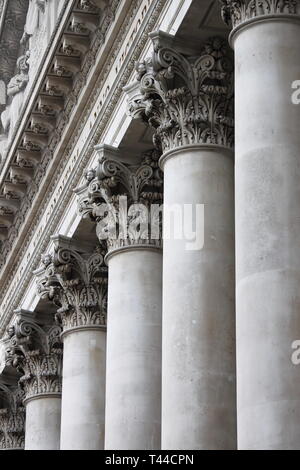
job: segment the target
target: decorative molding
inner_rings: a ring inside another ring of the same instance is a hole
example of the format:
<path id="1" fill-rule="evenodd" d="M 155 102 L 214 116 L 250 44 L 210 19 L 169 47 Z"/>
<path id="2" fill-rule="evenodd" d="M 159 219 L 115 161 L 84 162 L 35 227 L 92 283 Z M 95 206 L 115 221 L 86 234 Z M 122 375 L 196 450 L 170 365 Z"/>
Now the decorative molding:
<path id="1" fill-rule="evenodd" d="M 66 237 L 57 236 L 52 238 L 55 245 L 54 254 L 44 254 L 42 258 L 42 268 L 36 271 L 37 281 L 37 292 L 40 297 L 54 302 L 58 309 L 56 317 L 57 321 L 62 324 L 64 332 L 72 328 L 96 326 L 102 328 L 106 328 L 107 292 L 107 267 L 104 262 L 104 253 L 100 246 L 90 253 L 83 252 L 72 240 Z"/>
<path id="2" fill-rule="evenodd" d="M 61 326 L 50 323 L 51 319 L 40 319 L 31 312 L 21 311 L 17 312 L 17 318 L 14 325 L 7 329 L 7 333 L 9 340 L 6 345 L 6 364 L 17 369 L 22 375 L 19 381 L 20 386 L 24 389 L 25 395 L 25 401 L 38 395 L 49 394 L 61 394 L 62 366 L 62 357 L 63 351 L 60 337 L 62 331 Z"/>
<path id="3" fill-rule="evenodd" d="M 109 251 L 125 246 L 147 245 L 161 246 L 161 224 L 157 220 L 159 231 L 157 239 L 149 237 L 151 233 L 151 222 L 150 217 L 152 205 L 160 206 L 163 201 L 163 175 L 158 165 L 160 154 L 157 150 L 148 151 L 144 154 L 140 165 L 129 165 L 118 161 L 119 151 L 104 144 L 96 147 L 100 156 L 97 168 L 89 170 L 85 173 L 86 184 L 74 191 L 78 197 L 78 212 L 83 217 L 89 217 L 96 222 L 96 233 L 101 242 L 105 239 Z M 136 215 L 129 215 L 128 210 L 132 204 L 142 205 L 147 211 L 147 218 L 144 225 L 145 233 L 137 230 L 130 232 L 130 225 Z M 107 227 L 107 231 L 103 231 L 103 218 L 109 217 L 111 225 Z M 101 206 L 104 202 L 110 213 L 104 215 Z M 124 207 L 120 200 L 121 196 L 126 197 L 126 206 Z M 124 226 L 129 229 L 124 233 Z"/>
<path id="4" fill-rule="evenodd" d="M 12 165 L 20 165 L 19 152 L 34 152 L 37 156 L 35 163 L 34 184 L 28 186 L 25 193 L 19 199 L 24 201 L 20 206 L 20 210 L 15 214 L 14 227 L 6 232 L 8 237 L 2 242 L 1 251 L 0 268 L 11 249 L 38 189 L 40 182 L 45 175 L 47 168 L 63 132 L 69 120 L 70 115 L 77 103 L 77 100 L 91 68 L 94 63 L 98 51 L 105 40 L 107 30 L 113 22 L 120 0 L 110 0 L 93 3 L 89 2 L 89 9 L 85 3 L 78 0 L 70 16 L 70 22 L 68 22 L 59 44 L 54 62 L 54 69 L 57 75 L 53 75 L 52 64 L 47 72 L 45 80 L 45 86 L 40 90 L 38 100 L 38 109 L 33 110 L 29 119 L 29 126 L 25 129 L 19 142 L 19 146 L 12 160 Z M 86 17 L 87 27 L 85 33 L 76 31 L 70 31 L 70 24 L 73 12 L 79 12 L 83 21 Z M 13 142 L 23 116 L 22 113 L 14 130 L 11 140 Z M 22 159 L 21 165 L 32 166 L 30 160 Z M 96 26 L 91 32 L 91 16 Z M 97 5 L 103 5 L 100 11 Z M 46 97 L 46 106 L 42 104 Z M 64 75 L 71 73 L 71 77 Z M 41 124 L 47 122 L 46 126 Z"/>
<path id="5" fill-rule="evenodd" d="M 6 380 L 5 375 L 0 375 L 0 450 L 19 450 L 24 449 L 25 437 L 25 409 L 23 404 L 24 396 L 25 398 L 24 392 L 16 383 L 12 383 L 10 380 Z"/>
<path id="6" fill-rule="evenodd" d="M 162 0 L 157 0 L 148 11 L 148 19 L 145 27 L 134 36 L 132 49 L 124 61 L 123 67 L 119 69 L 115 88 L 108 94 L 103 102 L 103 106 L 94 125 L 95 129 L 90 137 L 83 152 L 79 154 L 78 158 L 75 163 L 72 178 L 65 187 L 60 200 L 59 209 L 52 214 L 43 232 L 43 236 L 38 238 L 33 254 L 22 271 L 22 275 L 19 279 L 18 268 L 21 259 L 28 259 L 28 248 L 38 227 L 41 217 L 47 210 L 49 202 L 53 196 L 61 175 L 68 164 L 68 158 L 72 153 L 83 129 L 86 124 L 95 104 L 99 98 L 99 94 L 105 89 L 106 81 L 120 50 L 124 45 L 124 41 L 137 11 L 139 2 L 132 2 L 130 9 L 116 39 L 114 52 L 108 56 L 103 66 L 96 85 L 83 111 L 83 119 L 78 120 L 78 125 L 69 139 L 69 143 L 63 154 L 64 158 L 60 157 L 60 163 L 52 180 L 47 193 L 43 200 L 37 213 L 34 217 L 23 243 L 14 260 L 5 279 L 1 279 L 0 301 L 2 301 L 3 314 L 0 320 L 0 335 L 4 332 L 10 320 L 12 311 L 20 305 L 23 296 L 32 278 L 32 271 L 36 269 L 40 261 L 41 254 L 46 250 L 50 236 L 55 232 L 71 197 L 73 187 L 79 185 L 82 174 L 89 163 L 94 151 L 94 146 L 101 140 L 109 120 L 123 93 L 123 88 L 128 82 L 134 70 L 135 63 L 139 58 L 148 40 L 148 34 L 154 29 L 160 15 L 166 3 Z M 3 303 L 4 293 L 8 290 L 10 285 L 14 285 L 13 296 L 9 296 Z M 36 155 L 34 151 L 27 155 Z"/>
<path id="7" fill-rule="evenodd" d="M 154 131 L 153 139 L 155 146 L 165 152 L 185 145 L 196 144 L 215 144 L 232 148 L 234 136 L 233 125 L 233 64 L 229 50 L 226 43 L 222 38 L 214 37 L 204 44 L 197 58 L 185 56 L 172 46 L 173 38 L 165 33 L 157 32 L 151 34 L 154 51 L 152 57 L 136 65 L 140 96 L 129 97 L 129 112 L 133 118 L 142 118 Z"/>
<path id="8" fill-rule="evenodd" d="M 221 14 L 224 22 L 231 28 L 235 28 L 245 22 L 262 16 L 273 15 L 300 15 L 300 0 L 220 0 L 221 6 Z"/>

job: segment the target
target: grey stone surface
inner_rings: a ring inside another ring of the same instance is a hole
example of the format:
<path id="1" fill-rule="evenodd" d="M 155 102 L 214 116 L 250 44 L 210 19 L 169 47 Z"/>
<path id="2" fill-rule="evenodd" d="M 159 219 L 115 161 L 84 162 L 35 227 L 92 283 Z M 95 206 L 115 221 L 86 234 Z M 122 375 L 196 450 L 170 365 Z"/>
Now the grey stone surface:
<path id="1" fill-rule="evenodd" d="M 64 337 L 63 385 L 62 398 L 62 411 L 61 450 L 96 450 L 103 449 L 104 443 L 104 414 L 105 392 L 105 366 L 106 332 L 100 329 L 96 330 L 88 329 L 86 326 L 83 330 L 71 332 Z"/>
<path id="2" fill-rule="evenodd" d="M 146 249 L 137 249 L 133 247 L 111 255 L 109 262 L 108 317 L 107 345 L 106 406 L 106 422 L 105 449 L 160 449 L 161 392 L 161 315 L 162 293 L 162 255 L 160 250 Z"/>
<path id="3" fill-rule="evenodd" d="M 238 444 L 240 449 L 298 449 L 300 440 L 300 399 L 299 395 L 300 379 L 299 371 L 291 361 L 291 343 L 300 337 L 300 318 L 299 314 L 300 296 L 300 221 L 299 216 L 300 194 L 300 161 L 299 157 L 300 141 L 299 125 L 300 119 L 300 106 L 293 105 L 291 99 L 291 84 L 300 74 L 300 58 L 299 49 L 300 23 L 279 18 L 275 21 L 259 22 L 240 31 L 234 42 L 236 62 L 236 189 L 235 193 L 236 213 L 236 268 L 237 342 Z"/>
<path id="4" fill-rule="evenodd" d="M 169 156 L 164 165 L 165 183 L 164 205 L 180 204 L 181 208 L 185 204 L 204 204 L 204 246 L 202 250 L 194 251 L 186 251 L 186 240 L 164 240 L 163 283 L 163 315 L 162 384 L 162 449 L 234 449 L 236 445 L 235 361 L 234 268 L 234 214 L 233 191 L 233 155 L 229 150 L 216 147 L 207 148 L 199 146 L 192 146 L 179 149 Z"/>
<path id="5" fill-rule="evenodd" d="M 25 438 L 25 450 L 60 450 L 60 430 L 61 408 L 61 398 L 59 397 L 44 396 L 44 397 L 35 398 L 28 401 L 26 405 Z"/>

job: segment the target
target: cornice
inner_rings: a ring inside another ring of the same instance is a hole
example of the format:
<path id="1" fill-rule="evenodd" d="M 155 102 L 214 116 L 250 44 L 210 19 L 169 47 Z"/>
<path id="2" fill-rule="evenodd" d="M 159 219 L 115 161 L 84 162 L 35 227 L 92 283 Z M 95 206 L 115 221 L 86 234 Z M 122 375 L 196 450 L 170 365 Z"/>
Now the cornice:
<path id="1" fill-rule="evenodd" d="M 77 103 L 78 97 L 86 81 L 87 74 L 94 63 L 97 52 L 105 40 L 106 32 L 114 20 L 115 12 L 121 0 L 108 0 L 104 2 L 106 6 L 102 12 L 95 8 L 92 13 L 82 9 L 82 0 L 72 0 L 72 8 L 59 38 L 56 49 L 53 54 L 48 60 L 48 65 L 38 90 L 33 90 L 29 95 L 12 140 L 11 148 L 5 161 L 1 176 L 0 190 L 5 198 L 13 198 L 18 206 L 13 212 L 5 207 L 0 206 L 6 218 L 2 220 L 2 240 L 7 236 L 1 247 L 2 263 L 10 251 L 28 211 L 36 194 L 64 130 L 69 120 L 70 115 Z M 31 168 L 32 172 L 31 181 L 24 181 L 18 176 L 16 181 L 12 180 L 11 165 Z M 31 101 L 31 108 L 28 114 L 28 101 Z M 71 6 L 69 1 L 65 5 L 65 10 Z M 80 33 L 77 32 L 79 23 L 81 26 Z M 91 14 L 95 22 L 89 20 Z M 84 25 L 77 22 L 85 21 Z M 21 188 L 19 183 L 24 183 Z M 33 101 L 31 95 L 35 96 Z M 27 114 L 27 119 L 23 116 Z"/>
<path id="2" fill-rule="evenodd" d="M 135 63 L 140 57 L 148 41 L 148 35 L 155 27 L 162 11 L 167 6 L 165 1 L 157 0 L 148 11 L 142 27 L 138 32 L 127 56 L 119 71 L 114 87 L 108 95 L 90 133 L 90 137 L 87 141 L 83 152 L 78 157 L 72 175 L 62 194 L 59 209 L 51 215 L 46 228 L 35 248 L 35 253 L 27 264 L 17 288 L 2 309 L 2 315 L 0 319 L 0 335 L 2 334 L 9 322 L 13 311 L 19 305 L 32 277 L 32 271 L 37 268 L 41 255 L 47 248 L 50 236 L 54 233 L 70 200 L 74 187 L 78 186 L 84 170 L 88 165 L 94 151 L 94 147 L 101 139 L 109 122 L 110 118 L 122 95 L 124 87 L 134 72 Z M 78 121 L 78 125 L 71 135 L 63 153 L 64 157 L 59 153 L 59 166 L 57 166 L 55 175 L 49 181 L 48 192 L 40 203 L 39 210 L 34 216 L 33 220 L 26 228 L 26 233 L 21 247 L 14 258 L 10 260 L 5 274 L 0 281 L 1 302 L 7 290 L 14 279 L 20 262 L 25 255 L 28 246 L 31 240 L 41 216 L 44 212 L 57 184 L 63 169 L 67 166 L 69 157 L 96 101 L 127 34 L 140 2 L 136 0 L 131 4 L 125 20 L 119 30 L 115 45 L 114 53 L 109 55 L 102 67 L 101 72 L 97 77 L 97 83 L 82 111 L 83 119 Z"/>

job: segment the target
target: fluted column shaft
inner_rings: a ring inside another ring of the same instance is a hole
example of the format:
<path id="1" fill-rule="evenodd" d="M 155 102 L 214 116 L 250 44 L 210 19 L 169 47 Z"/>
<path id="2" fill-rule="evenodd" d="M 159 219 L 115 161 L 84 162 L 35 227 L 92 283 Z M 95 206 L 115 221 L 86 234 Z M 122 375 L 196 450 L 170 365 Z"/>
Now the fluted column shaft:
<path id="1" fill-rule="evenodd" d="M 107 358 L 106 393 L 106 425 L 105 448 L 129 450 L 140 449 L 159 449 L 161 444 L 161 317 L 162 291 L 162 251 L 153 247 L 134 247 L 122 248 L 110 254 L 108 260 L 109 272 L 108 305 Z"/>
<path id="2" fill-rule="evenodd" d="M 300 2 L 262 1 L 256 8 L 243 1 L 224 10 L 224 19 L 232 20 L 234 28 L 231 39 L 235 54 L 236 162 L 235 170 L 236 230 L 236 287 L 237 335 L 238 445 L 240 449 L 300 449 L 300 378 L 299 371 L 291 361 L 291 343 L 300 337 L 300 319 L 299 315 L 300 295 L 300 221 L 299 217 L 300 195 L 300 107 L 292 103 L 292 82 L 300 77 Z M 242 6 L 245 13 L 239 15 Z"/>

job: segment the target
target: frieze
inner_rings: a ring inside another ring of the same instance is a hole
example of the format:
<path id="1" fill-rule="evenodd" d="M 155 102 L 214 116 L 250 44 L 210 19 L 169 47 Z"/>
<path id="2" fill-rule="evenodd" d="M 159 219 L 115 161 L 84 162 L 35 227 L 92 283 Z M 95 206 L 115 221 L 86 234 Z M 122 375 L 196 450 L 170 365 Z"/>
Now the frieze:
<path id="1" fill-rule="evenodd" d="M 81 73 L 77 73 L 73 84 L 71 79 L 60 76 L 50 76 L 47 78 L 45 91 L 51 96 L 58 97 L 65 94 L 65 109 L 57 117 L 57 122 L 52 126 L 56 128 L 51 132 L 48 128 L 46 133 L 39 132 L 40 129 L 35 127 L 36 132 L 32 132 L 24 131 L 22 142 L 17 152 L 20 151 L 34 151 L 41 154 L 41 170 L 36 172 L 35 177 L 35 181 L 38 185 L 33 185 L 28 188 L 28 196 L 29 200 L 33 200 L 40 180 L 45 174 L 46 170 L 66 125 L 68 124 L 70 115 L 77 102 L 77 98 L 83 87 L 86 81 L 86 77 L 95 60 L 96 55 L 99 48 L 103 44 L 107 29 L 114 20 L 115 12 L 121 0 L 112 0 L 109 2 L 101 2 L 104 8 L 99 27 L 100 34 L 96 34 L 91 43 L 91 48 L 88 54 L 84 54 L 87 50 L 81 51 L 85 57 L 83 61 Z M 16 216 L 14 226 L 14 230 L 8 230 L 8 234 L 7 238 L 2 244 L 1 250 L 2 258 L 5 259 L 12 247 L 12 243 L 18 235 L 20 227 L 23 223 L 26 211 L 24 205 Z M 89 41 L 88 35 L 83 38 L 77 35 L 71 35 L 70 44 L 74 44 L 74 48 L 79 47 L 78 42 L 84 39 L 88 45 Z M 77 2 L 77 7 L 82 4 Z M 18 123 L 14 128 L 18 129 Z M 65 34 L 64 38 L 69 35 Z M 18 164 L 18 159 L 15 163 Z"/>

